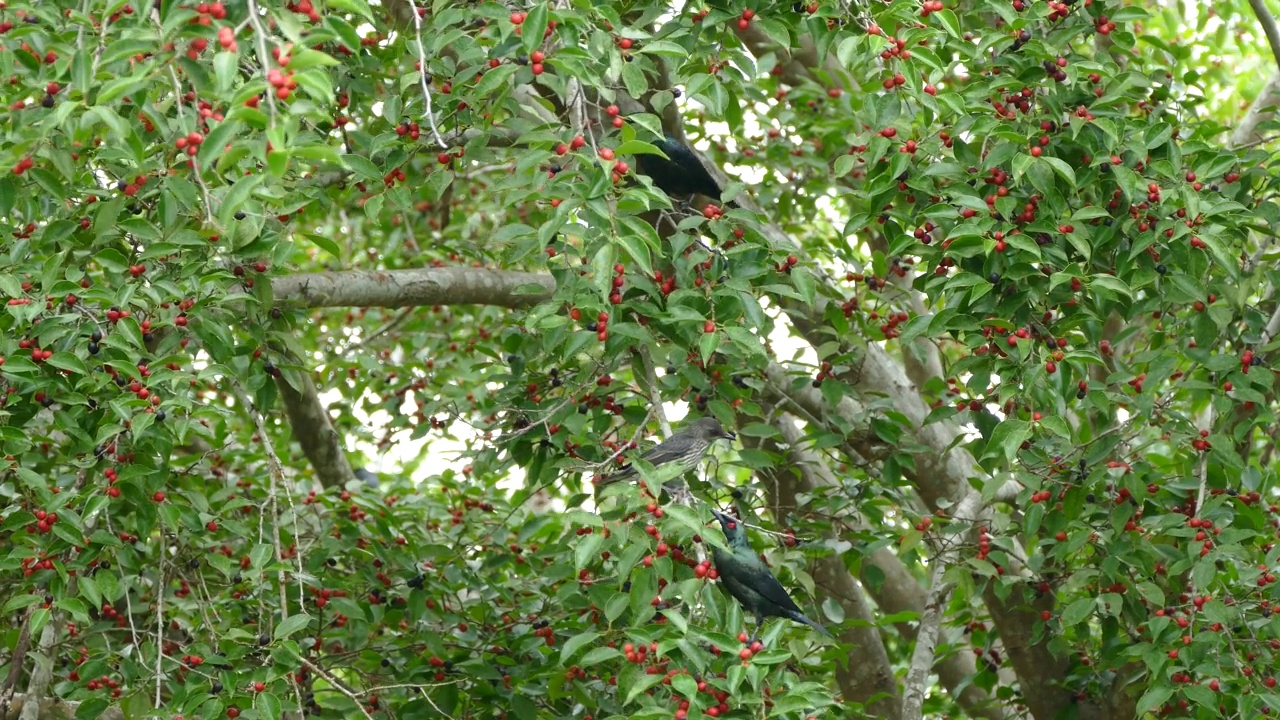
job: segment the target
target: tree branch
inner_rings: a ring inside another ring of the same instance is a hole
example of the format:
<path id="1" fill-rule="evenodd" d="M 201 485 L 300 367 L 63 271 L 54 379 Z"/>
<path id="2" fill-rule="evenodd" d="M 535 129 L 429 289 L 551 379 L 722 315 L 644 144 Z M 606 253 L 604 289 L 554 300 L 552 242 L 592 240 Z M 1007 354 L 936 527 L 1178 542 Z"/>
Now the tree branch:
<path id="1" fill-rule="evenodd" d="M 1249 4 L 1263 30 L 1275 62 L 1280 66 L 1280 30 L 1274 17 L 1266 6 L 1265 0 L 1249 0 Z"/>
<path id="2" fill-rule="evenodd" d="M 847 623 L 836 633 L 842 643 L 854 648 L 835 669 L 836 679 L 847 699 L 864 703 L 870 716 L 894 720 L 898 718 L 898 690 L 893 671 L 870 604 L 837 553 L 812 560 L 811 571 L 816 586 L 822 589 L 842 607 Z M 770 440 L 763 443 L 766 448 L 786 455 L 790 464 L 762 471 L 765 491 L 774 517 L 781 523 L 797 505 L 797 496 L 828 484 L 816 475 L 817 468 L 825 466 L 819 457 L 799 447 L 804 435 L 792 415 L 783 414 L 775 422 L 788 445 L 785 449 Z M 829 529 L 823 538 L 833 545 L 839 540 Z"/>
<path id="3" fill-rule="evenodd" d="M 67 701 L 54 697 L 47 697 L 42 699 L 37 703 L 29 706 L 35 710 L 28 710 L 26 717 L 33 717 L 37 720 L 72 720 L 78 717 L 78 712 L 81 702 Z M 26 700 L 28 696 L 20 694 L 14 697 L 12 705 L 7 713 L 0 715 L 0 720 L 19 720 L 28 706 Z M 109 707 L 96 717 L 96 720 L 125 720 L 125 716 L 122 710 L 117 707 Z"/>
<path id="4" fill-rule="evenodd" d="M 950 598 L 953 587 L 952 583 L 944 581 L 945 563 L 936 560 L 931 575 L 930 588 L 924 611 L 920 618 L 915 646 L 905 683 L 901 716 L 905 720 L 915 720 L 922 717 L 923 702 L 926 696 L 929 673 L 936 659 L 935 653 L 944 609 Z"/>
<path id="5" fill-rule="evenodd" d="M 863 557 L 860 591 L 870 594 L 877 608 L 885 613 L 896 615 L 911 613 L 922 614 L 925 607 L 925 590 L 893 551 L 886 548 L 881 548 Z M 988 720 L 1006 720 L 1007 716 L 1000 701 L 971 681 L 977 670 L 973 655 L 963 652 L 953 652 L 934 660 L 933 666 L 942 684 L 972 717 Z M 797 493 L 810 493 L 825 488 L 838 488 L 840 483 L 826 462 L 814 452 L 804 449 L 805 435 L 792 415 L 785 414 L 775 423 L 787 444 L 786 454 L 797 474 L 782 474 L 779 490 L 785 490 L 789 484 L 796 485 Z M 899 634 L 909 641 L 916 637 L 918 628 L 905 620 L 894 624 Z M 839 585 L 827 584 L 826 577 L 818 574 L 815 567 L 815 581 L 839 599 L 846 597 Z M 847 515 L 841 521 L 854 525 L 854 534 L 869 533 L 871 529 L 862 519 Z M 789 504 L 783 497 L 776 506 L 776 512 L 788 512 L 794 505 L 794 494 Z M 1012 682 L 1013 678 L 1008 676 L 1001 681 Z M 877 632 L 875 643 L 882 643 Z"/>
<path id="6" fill-rule="evenodd" d="M 1280 105 L 1280 72 L 1276 72 L 1267 82 L 1231 135 L 1230 143 L 1234 148 L 1260 141 L 1262 137 L 1256 128 L 1274 117 L 1276 108 Z"/>
<path id="7" fill-rule="evenodd" d="M 276 383 L 288 417 L 292 434 L 315 471 L 317 478 L 323 487 L 340 487 L 354 478 L 354 472 L 345 454 L 342 439 L 332 425 L 327 410 L 318 395 L 318 391 L 308 372 L 290 372 L 287 379 L 282 375 Z"/>
<path id="8" fill-rule="evenodd" d="M 326 307 L 396 307 L 479 304 L 510 308 L 531 306 L 549 298 L 556 287 L 551 275 L 464 267 L 381 271 L 350 271 L 283 276 L 273 280 L 272 288 L 277 304 L 311 308 Z"/>

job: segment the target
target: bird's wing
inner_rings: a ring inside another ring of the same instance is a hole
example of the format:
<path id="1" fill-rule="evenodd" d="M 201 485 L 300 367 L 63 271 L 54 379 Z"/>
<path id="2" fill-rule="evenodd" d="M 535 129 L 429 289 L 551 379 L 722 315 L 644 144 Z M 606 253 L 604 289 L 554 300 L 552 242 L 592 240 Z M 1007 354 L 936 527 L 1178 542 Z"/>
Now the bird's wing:
<path id="1" fill-rule="evenodd" d="M 713 557 L 723 589 L 741 605 L 747 613 L 756 614 L 760 611 L 759 594 L 754 592 L 750 584 L 739 580 L 739 575 L 749 575 L 753 570 L 749 567 L 744 567 L 741 561 L 732 553 L 712 547 Z"/>
<path id="2" fill-rule="evenodd" d="M 664 442 L 653 447 L 644 452 L 640 457 L 655 467 L 666 462 L 679 458 L 680 454 L 679 450 Z"/>
<path id="3" fill-rule="evenodd" d="M 687 184 L 696 188 L 697 192 L 716 199 L 720 198 L 722 191 L 718 183 L 711 175 L 695 154 L 689 149 L 678 145 L 673 152 L 667 152 L 681 167 L 688 175 L 692 182 Z M 714 188 L 714 194 L 709 193 Z"/>
<path id="4" fill-rule="evenodd" d="M 764 573 L 755 579 L 754 589 L 767 600 L 786 610 L 801 613 L 800 609 L 771 571 L 762 565 Z"/>
<path id="5" fill-rule="evenodd" d="M 632 465 L 628 464 L 604 478 L 609 482 L 614 482 L 629 478 L 636 474 L 636 470 Z"/>

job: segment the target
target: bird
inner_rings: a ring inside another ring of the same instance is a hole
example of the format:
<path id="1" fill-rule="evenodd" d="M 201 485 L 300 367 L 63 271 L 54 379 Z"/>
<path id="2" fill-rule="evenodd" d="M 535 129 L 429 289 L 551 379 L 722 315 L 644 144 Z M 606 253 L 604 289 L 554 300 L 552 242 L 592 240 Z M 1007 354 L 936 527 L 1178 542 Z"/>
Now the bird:
<path id="1" fill-rule="evenodd" d="M 709 448 L 717 439 L 736 439 L 736 434 L 723 428 L 715 417 L 703 417 L 693 422 L 661 443 L 642 454 L 639 458 L 655 468 L 674 463 L 681 467 L 680 476 L 696 467 Z M 597 484 L 597 491 L 606 486 L 636 476 L 637 470 L 632 463 L 620 470 L 599 480 Z"/>
<path id="2" fill-rule="evenodd" d="M 702 195 L 717 201 L 722 201 L 722 189 L 691 149 L 670 134 L 666 135 L 655 144 L 668 158 L 653 154 L 637 154 L 637 171 L 651 178 L 654 185 L 674 199 L 684 199 L 692 195 Z"/>
<path id="3" fill-rule="evenodd" d="M 804 615 L 785 589 L 749 544 L 745 528 L 739 520 L 712 508 L 712 513 L 719 522 L 727 540 L 728 550 L 712 546 L 713 562 L 724 589 L 747 611 L 756 616 L 756 629 L 748 644 L 757 641 L 765 620 L 770 617 L 783 617 L 809 626 L 827 637 L 834 637 L 825 627 Z"/>
<path id="4" fill-rule="evenodd" d="M 380 485 L 379 477 L 365 468 L 361 467 L 354 470 L 353 473 L 356 479 L 363 481 L 371 488 L 377 489 Z"/>

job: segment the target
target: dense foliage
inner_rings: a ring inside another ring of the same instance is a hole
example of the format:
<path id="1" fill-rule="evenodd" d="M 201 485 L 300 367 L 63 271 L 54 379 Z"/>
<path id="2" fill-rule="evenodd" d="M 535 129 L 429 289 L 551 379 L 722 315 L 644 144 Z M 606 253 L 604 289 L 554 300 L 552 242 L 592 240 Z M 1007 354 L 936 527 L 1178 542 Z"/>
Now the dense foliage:
<path id="1" fill-rule="evenodd" d="M 555 2 L 123 2 L 0 3 L 2 130 L 0 313 L 0 701 L 64 699 L 75 717 L 607 717 L 1259 717 L 1278 709 L 1277 526 L 1274 357 L 1280 320 L 1272 230 L 1280 221 L 1269 117 L 1249 104 L 1275 98 L 1259 17 L 1239 0 L 1190 9 L 1100 0 L 875 1 Z M 707 504 L 743 516 L 753 543 L 806 614 L 837 633 L 835 642 L 785 620 L 771 620 L 758 647 L 743 645 L 751 620 L 716 586 L 710 546 L 724 543 Z M 717 418 L 740 438 L 717 451 L 687 504 L 652 495 L 670 471 L 594 495 L 591 482 L 677 423 L 672 407 Z M 731 205 L 668 197 L 635 169 L 667 132 L 699 149 Z"/>

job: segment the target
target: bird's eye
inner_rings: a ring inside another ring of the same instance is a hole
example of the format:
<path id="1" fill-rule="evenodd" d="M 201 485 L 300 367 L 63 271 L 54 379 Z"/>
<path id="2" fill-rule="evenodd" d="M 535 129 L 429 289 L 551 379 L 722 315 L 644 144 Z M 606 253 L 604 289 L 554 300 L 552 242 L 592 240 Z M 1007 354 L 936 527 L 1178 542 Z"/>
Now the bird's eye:
<path id="1" fill-rule="evenodd" d="M 729 522 L 727 526 L 731 529 L 735 529 L 737 524 L 733 522 Z"/>

